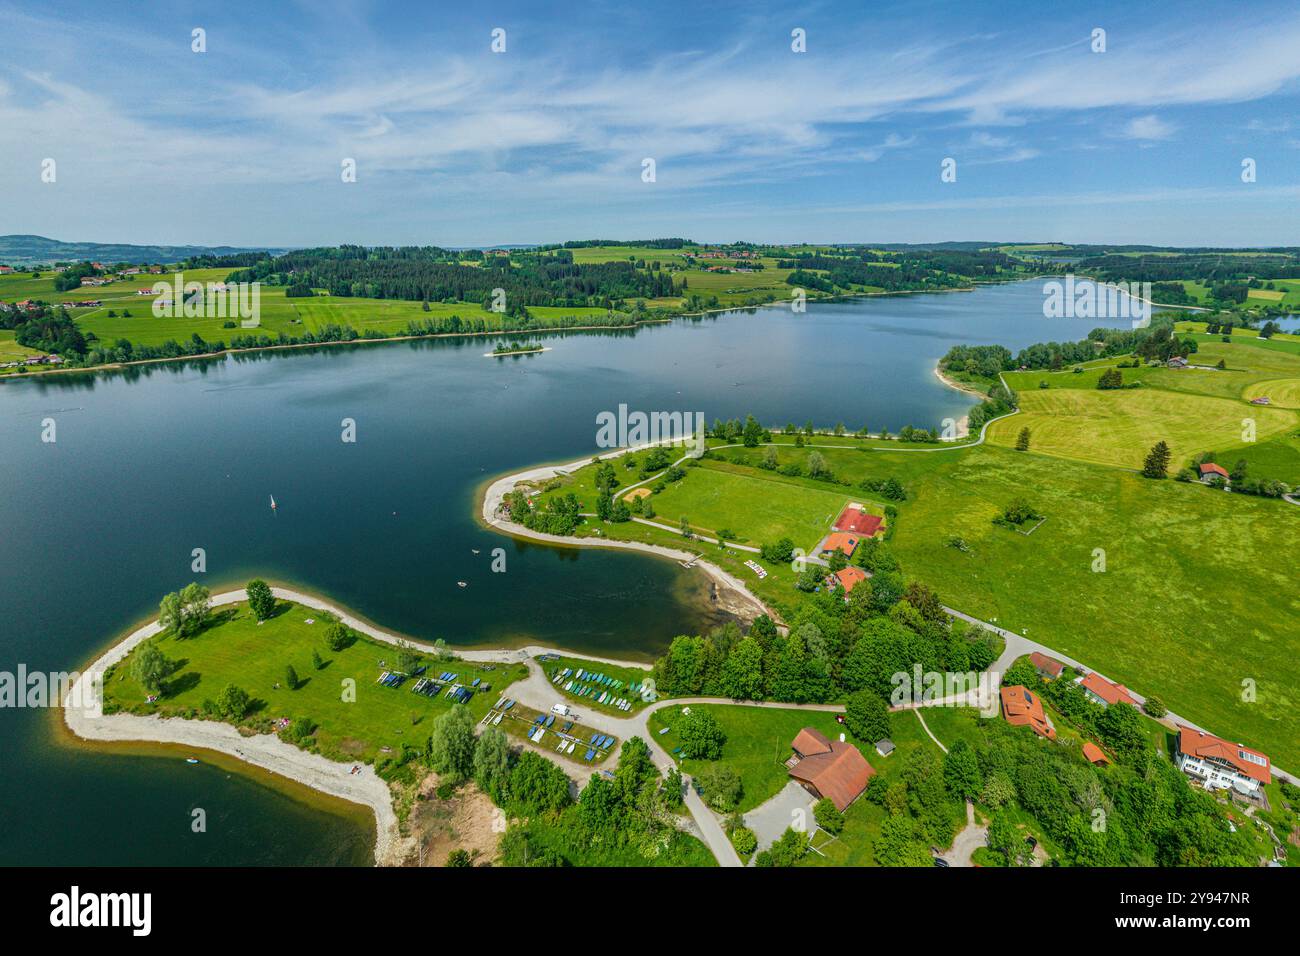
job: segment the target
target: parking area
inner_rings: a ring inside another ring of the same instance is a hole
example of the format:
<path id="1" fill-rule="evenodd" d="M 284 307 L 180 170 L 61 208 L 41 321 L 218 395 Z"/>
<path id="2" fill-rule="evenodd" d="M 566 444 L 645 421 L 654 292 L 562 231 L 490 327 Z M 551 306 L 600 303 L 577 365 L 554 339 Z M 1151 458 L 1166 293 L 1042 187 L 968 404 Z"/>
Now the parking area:
<path id="1" fill-rule="evenodd" d="M 805 829 L 811 832 L 815 825 L 813 814 L 815 798 L 797 782 L 790 781 L 780 792 L 759 806 L 744 815 L 745 825 L 753 831 L 757 839 L 757 850 L 767 849 L 791 826 L 801 820 Z"/>

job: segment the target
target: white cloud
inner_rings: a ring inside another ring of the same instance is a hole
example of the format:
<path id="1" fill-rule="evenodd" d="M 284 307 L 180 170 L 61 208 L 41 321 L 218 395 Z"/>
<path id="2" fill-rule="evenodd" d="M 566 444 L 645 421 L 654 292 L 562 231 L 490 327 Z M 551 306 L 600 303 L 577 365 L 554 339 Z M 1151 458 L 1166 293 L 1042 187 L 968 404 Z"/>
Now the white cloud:
<path id="1" fill-rule="evenodd" d="M 1121 135 L 1125 138 L 1146 141 L 1154 141 L 1170 139 L 1177 130 L 1176 126 L 1163 120 L 1154 114 L 1149 114 L 1133 118 L 1122 128 Z"/>

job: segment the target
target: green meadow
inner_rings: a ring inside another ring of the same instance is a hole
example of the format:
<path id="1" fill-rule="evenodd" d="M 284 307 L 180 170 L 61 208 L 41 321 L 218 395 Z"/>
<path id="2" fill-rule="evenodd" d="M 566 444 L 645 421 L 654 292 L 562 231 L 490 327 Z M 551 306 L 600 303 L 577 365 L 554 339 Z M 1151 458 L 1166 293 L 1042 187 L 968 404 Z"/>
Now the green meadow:
<path id="1" fill-rule="evenodd" d="M 711 537 L 718 536 L 719 531 L 731 531 L 730 539 L 753 546 L 787 536 L 809 553 L 826 533 L 845 504 L 853 499 L 849 490 L 827 490 L 758 469 L 735 470 L 725 462 L 706 460 L 700 467 L 688 469 L 689 479 L 671 483 L 653 499 L 659 521 L 676 526 L 685 517 L 694 529 Z M 735 519 L 743 514 L 742 531 Z"/>
<path id="2" fill-rule="evenodd" d="M 1141 383 L 1135 389 L 1099 390 L 1095 386 L 1101 371 L 1116 361 L 1090 363 L 1083 372 L 1006 372 L 1007 383 L 1020 392 L 1021 413 L 989 427 L 988 442 L 1012 448 L 1022 428 L 1030 428 L 1032 452 L 1138 470 L 1151 446 L 1164 439 L 1173 453 L 1171 468 L 1180 468 L 1194 455 L 1211 449 L 1229 469 L 1237 459 L 1246 459 L 1256 477 L 1276 478 L 1291 484 L 1300 484 L 1300 352 L 1290 351 L 1291 342 L 1234 337 L 1232 344 L 1213 339 L 1201 342 L 1192 362 L 1211 367 L 1222 361 L 1226 369 L 1145 367 L 1120 369 L 1126 383 Z M 1267 395 L 1271 405 L 1251 405 L 1249 399 Z M 1254 426 L 1253 440 L 1248 440 L 1248 426 Z"/>
<path id="3" fill-rule="evenodd" d="M 243 724 L 261 732 L 275 731 L 279 720 L 307 717 L 318 725 L 311 748 L 330 759 L 372 761 L 384 754 L 399 753 L 404 744 L 423 749 L 433 719 L 453 706 L 444 693 L 433 699 L 412 692 L 414 678 L 394 689 L 375 682 L 384 671 L 395 669 L 399 648 L 360 637 L 342 651 L 330 651 L 323 639 L 329 620 L 319 611 L 280 600 L 274 616 L 259 625 L 245 603 L 215 608 L 209 626 L 187 639 L 171 633 L 155 638 L 158 648 L 175 664 L 158 701 L 149 704 L 146 692 L 131 676 L 131 656 L 105 674 L 105 705 L 138 714 L 200 717 L 205 699 L 215 700 L 226 685 L 233 684 L 247 691 L 254 703 Z M 476 693 L 467 706 L 477 721 L 484 716 L 511 683 L 527 675 L 525 664 L 472 664 L 462 661 L 440 662 L 424 654 L 428 669 L 435 677 L 445 670 L 458 673 L 457 683 L 469 684 L 476 678 L 491 685 L 491 692 Z M 286 667 L 292 665 L 301 681 L 295 690 L 286 685 Z M 344 700 L 349 681 L 355 688 L 355 700 Z M 312 652 L 319 653 L 324 666 L 314 668 Z"/>
<path id="4" fill-rule="evenodd" d="M 883 450 L 831 447 L 851 441 L 819 435 L 811 447 L 780 446 L 782 461 L 803 461 L 816 450 L 841 480 L 896 476 L 906 490 L 889 544 L 909 577 L 932 585 L 950 606 L 1038 640 L 1146 694 L 1158 694 L 1172 710 L 1225 736 L 1258 746 L 1283 767 L 1300 766 L 1300 698 L 1295 689 L 1300 673 L 1291 639 L 1300 631 L 1300 598 L 1289 559 L 1300 537 L 1300 509 L 1279 500 L 1216 492 L 1199 484 L 1148 480 L 1126 467 L 1086 460 L 1085 454 L 1101 457 L 1122 447 L 1114 436 L 1075 426 L 1074 437 L 1099 449 L 1062 455 L 1040 447 L 1037 427 L 1030 452 L 1022 453 L 998 443 L 933 452 Z M 802 479 L 789 487 L 796 500 L 806 493 L 811 503 L 793 507 L 784 524 L 778 514 L 754 505 L 775 483 L 767 471 L 712 459 L 717 452 L 651 500 L 665 524 L 672 524 L 673 500 L 695 504 L 692 523 L 714 522 L 757 544 L 785 534 L 800 544 L 836 500 L 862 499 L 853 488 Z M 577 533 L 653 543 L 697 552 L 737 576 L 774 609 L 787 614 L 804 599 L 789 568 L 761 562 L 771 573 L 761 581 L 742 563 L 753 556 L 636 523 L 601 524 L 589 518 Z M 1196 406 L 1182 406 L 1193 419 L 1175 436 L 1189 454 L 1212 444 L 1191 430 L 1205 407 L 1232 406 L 1238 420 L 1258 407 L 1204 395 Z M 993 524 L 1004 507 L 1022 497 L 1048 519 L 1029 536 Z M 1266 465 L 1289 461 L 1291 438 L 1282 432 L 1251 447 L 1251 468 L 1267 475 Z M 1139 393 L 1047 389 L 1049 397 L 1072 393 L 1103 401 Z M 1196 396 L 1152 386 L 1148 394 L 1173 403 Z M 578 489 L 589 485 L 591 468 L 582 469 L 570 479 Z M 1139 466 L 1150 435 L 1134 430 Z M 1005 421 L 1012 442 L 1028 412 Z M 1256 687 L 1255 700 L 1242 701 L 1243 681 Z M 1030 409 L 1038 391 L 1024 388 L 1021 398 Z M 966 551 L 950 545 L 954 537 L 963 539 Z"/>

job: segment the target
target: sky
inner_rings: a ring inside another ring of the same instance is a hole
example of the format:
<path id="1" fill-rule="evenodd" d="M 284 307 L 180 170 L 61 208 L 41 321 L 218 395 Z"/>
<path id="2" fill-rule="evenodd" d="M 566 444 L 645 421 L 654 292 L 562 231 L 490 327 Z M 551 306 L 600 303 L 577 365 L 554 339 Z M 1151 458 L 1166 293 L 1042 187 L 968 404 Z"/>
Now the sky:
<path id="1" fill-rule="evenodd" d="M 0 2 L 0 234 L 32 233 L 69 241 L 290 246 L 338 244 L 461 246 L 677 236 L 703 241 L 827 242 L 1048 241 L 1233 246 L 1300 245 L 1300 4 L 1176 3 L 838 2 L 784 4 L 712 2 L 452 3 L 434 2 L 12 3 Z M 943 181 L 944 160 L 955 162 L 955 180 Z M 1253 160 L 1254 182 L 1242 181 L 1246 160 Z"/>

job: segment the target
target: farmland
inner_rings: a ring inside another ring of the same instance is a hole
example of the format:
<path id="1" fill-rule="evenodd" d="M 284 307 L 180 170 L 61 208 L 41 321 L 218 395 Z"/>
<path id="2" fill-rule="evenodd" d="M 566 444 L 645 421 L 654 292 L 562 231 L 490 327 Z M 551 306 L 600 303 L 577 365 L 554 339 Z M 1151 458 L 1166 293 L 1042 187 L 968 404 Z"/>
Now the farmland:
<path id="1" fill-rule="evenodd" d="M 1231 464 L 1240 453 L 1256 474 L 1298 480 L 1294 410 L 1261 408 L 1216 393 L 1243 387 L 1224 373 L 1150 369 L 1151 385 L 1130 391 L 1054 388 L 1021 390 L 1025 411 L 992 427 L 988 445 L 918 454 L 876 442 L 872 451 L 833 447 L 846 441 L 822 435 L 805 447 L 780 446 L 782 462 L 804 462 L 814 450 L 849 488 L 798 477 L 791 488 L 806 488 L 815 504 L 792 506 L 788 516 L 756 505 L 776 484 L 768 471 L 715 457 L 762 449 L 717 451 L 651 499 L 666 525 L 680 508 L 693 524 L 724 527 L 753 546 L 786 534 L 800 545 L 840 500 L 864 500 L 854 489 L 861 479 L 895 476 L 906 490 L 889 544 L 908 576 L 936 588 L 947 605 L 1039 640 L 1145 693 L 1157 693 L 1177 712 L 1222 734 L 1259 745 L 1282 766 L 1300 765 L 1300 726 L 1293 689 L 1300 677 L 1287 636 L 1300 631 L 1300 605 L 1284 555 L 1294 550 L 1300 510 L 1279 500 L 1213 492 L 1199 484 L 1145 479 L 1135 472 L 1153 437 L 1173 442 L 1177 456 L 1214 447 Z M 577 531 L 694 550 L 740 577 L 769 605 L 787 614 L 803 600 L 788 567 L 761 562 L 770 573 L 760 581 L 742 563 L 755 555 L 698 542 L 637 522 L 614 524 L 589 521 Z M 1220 346 L 1229 366 L 1267 382 L 1278 379 L 1277 363 L 1295 361 L 1289 353 L 1236 343 Z M 1096 417 L 1086 424 L 1074 420 L 1071 399 L 1134 401 L 1144 401 L 1113 415 L 1126 430 L 1123 441 Z M 1047 519 L 1030 537 L 998 526 L 992 520 L 1016 499 L 1025 499 Z M 581 469 L 556 491 L 574 491 L 589 506 L 591 468 Z M 1209 395 L 1159 387 L 1162 378 L 1184 387 L 1199 374 L 1214 384 Z M 1029 453 L 1007 448 L 1025 422 L 1037 422 Z M 1240 419 L 1252 414 L 1261 422 L 1257 443 L 1240 443 Z M 1257 683 L 1257 700 L 1243 704 L 1239 688 L 1246 677 Z M 1141 415 L 1158 416 L 1173 432 L 1149 431 Z M 1222 444 L 1229 425 L 1235 419 L 1237 442 Z M 1221 586 L 1225 568 L 1232 568 L 1232 587 Z"/>

